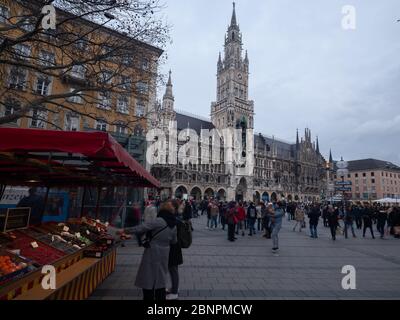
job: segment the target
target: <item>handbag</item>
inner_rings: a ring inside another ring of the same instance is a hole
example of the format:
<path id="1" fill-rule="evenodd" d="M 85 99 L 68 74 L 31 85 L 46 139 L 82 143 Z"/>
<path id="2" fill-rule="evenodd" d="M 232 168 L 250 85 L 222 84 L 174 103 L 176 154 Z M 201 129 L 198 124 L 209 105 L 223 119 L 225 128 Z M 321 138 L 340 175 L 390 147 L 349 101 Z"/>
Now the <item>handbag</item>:
<path id="1" fill-rule="evenodd" d="M 150 244 L 153 239 L 160 233 L 168 227 L 168 226 L 165 227 L 159 230 L 153 235 L 152 235 L 150 231 L 146 236 L 146 237 L 142 242 L 142 246 L 145 248 L 150 248 L 151 246 Z"/>

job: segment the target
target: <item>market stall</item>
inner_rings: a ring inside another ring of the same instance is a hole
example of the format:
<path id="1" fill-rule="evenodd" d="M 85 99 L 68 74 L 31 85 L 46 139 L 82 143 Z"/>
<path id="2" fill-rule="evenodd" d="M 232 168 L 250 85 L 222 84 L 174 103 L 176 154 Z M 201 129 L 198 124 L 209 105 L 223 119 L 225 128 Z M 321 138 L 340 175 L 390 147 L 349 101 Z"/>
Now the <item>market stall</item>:
<path id="1" fill-rule="evenodd" d="M 86 299 L 93 291 L 115 269 L 116 251 L 115 239 L 110 234 L 108 223 L 101 223 L 97 218 L 100 212 L 97 206 L 95 217 L 78 216 L 72 219 L 67 217 L 65 221 L 52 221 L 29 223 L 37 220 L 37 208 L 27 206 L 0 211 L 0 300 L 73 299 Z M 50 131 L 23 129 L 0 128 L 0 192 L 4 192 L 6 186 L 23 186 L 46 187 L 47 193 L 43 200 L 45 202 L 50 188 L 83 187 L 83 193 L 90 187 L 102 188 L 106 186 L 122 186 L 138 188 L 158 188 L 160 183 L 142 167 L 107 133 L 99 132 L 95 133 Z M 41 284 L 43 277 L 42 268 L 49 265 L 54 266 L 57 273 L 56 289 L 45 290 Z M 100 191 L 97 196 L 99 202 Z"/>

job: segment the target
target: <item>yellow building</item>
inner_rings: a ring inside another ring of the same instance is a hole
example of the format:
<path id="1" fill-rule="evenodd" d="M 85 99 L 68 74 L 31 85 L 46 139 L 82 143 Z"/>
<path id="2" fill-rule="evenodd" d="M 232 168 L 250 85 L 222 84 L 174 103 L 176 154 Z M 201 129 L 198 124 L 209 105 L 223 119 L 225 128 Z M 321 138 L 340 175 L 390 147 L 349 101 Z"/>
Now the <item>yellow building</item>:
<path id="1" fill-rule="evenodd" d="M 143 132 L 146 128 L 148 114 L 155 102 L 158 62 L 163 50 L 136 40 L 127 35 L 60 10 L 57 11 L 57 27 L 55 31 L 38 28 L 35 13 L 38 7 L 33 7 L 31 12 L 14 1 L 0 0 L 0 32 L 2 42 L 20 40 L 22 36 L 28 35 L 29 40 L 13 45 L 6 46 L 0 53 L 3 62 L 0 66 L 1 79 L 0 110 L 0 125 L 25 128 L 67 130 L 103 130 L 122 136 Z M 27 110 L 22 117 L 4 123 L 5 117 L 16 114 L 22 110 Z"/>

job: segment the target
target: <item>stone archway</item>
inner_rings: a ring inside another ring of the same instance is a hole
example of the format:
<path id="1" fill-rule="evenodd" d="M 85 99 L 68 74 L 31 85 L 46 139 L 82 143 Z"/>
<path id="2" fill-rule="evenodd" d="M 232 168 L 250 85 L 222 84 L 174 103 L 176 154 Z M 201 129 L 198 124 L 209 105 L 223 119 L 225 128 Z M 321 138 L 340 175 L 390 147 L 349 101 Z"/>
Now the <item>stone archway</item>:
<path id="1" fill-rule="evenodd" d="M 264 192 L 262 195 L 262 201 L 264 201 L 266 203 L 270 202 L 270 197 L 268 193 L 269 192 Z"/>
<path id="2" fill-rule="evenodd" d="M 194 200 L 199 201 L 202 199 L 202 193 L 200 188 L 198 187 L 193 187 L 190 193 L 190 195 Z"/>
<path id="3" fill-rule="evenodd" d="M 247 199 L 245 199 L 247 191 L 247 182 L 245 178 L 243 177 L 242 177 L 236 189 L 236 193 L 235 195 L 236 201 L 244 201 Z"/>
<path id="4" fill-rule="evenodd" d="M 271 200 L 272 202 L 276 202 L 278 200 L 277 195 L 274 191 L 271 195 Z"/>
<path id="5" fill-rule="evenodd" d="M 294 201 L 299 201 L 300 199 L 298 195 L 295 195 L 294 199 L 296 200 Z"/>
<path id="6" fill-rule="evenodd" d="M 217 196 L 218 198 L 218 200 L 222 201 L 226 201 L 226 194 L 227 194 L 225 190 L 224 189 L 220 189 L 218 192 Z"/>
<path id="7" fill-rule="evenodd" d="M 293 198 L 291 194 L 290 193 L 287 197 L 288 202 L 289 201 L 293 201 Z"/>
<path id="8" fill-rule="evenodd" d="M 188 193 L 187 188 L 184 186 L 179 186 L 175 191 L 175 198 L 179 199 L 183 199 L 184 195 L 187 195 Z"/>
<path id="9" fill-rule="evenodd" d="M 214 190 L 211 188 L 207 188 L 204 193 L 204 197 L 207 197 L 209 199 L 214 198 L 215 194 Z"/>
<path id="10" fill-rule="evenodd" d="M 259 192 L 257 191 L 256 190 L 253 196 L 253 201 L 256 205 L 257 204 L 261 201 L 261 196 Z"/>

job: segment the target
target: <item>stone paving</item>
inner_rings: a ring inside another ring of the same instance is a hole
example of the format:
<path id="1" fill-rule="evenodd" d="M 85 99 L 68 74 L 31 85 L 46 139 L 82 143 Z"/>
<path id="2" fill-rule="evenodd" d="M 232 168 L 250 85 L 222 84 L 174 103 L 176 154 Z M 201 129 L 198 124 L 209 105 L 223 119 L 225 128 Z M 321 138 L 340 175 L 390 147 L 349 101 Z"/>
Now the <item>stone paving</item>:
<path id="1" fill-rule="evenodd" d="M 238 239 L 235 243 L 228 242 L 226 231 L 205 229 L 206 220 L 204 216 L 193 220 L 195 230 L 193 234 L 193 246 L 183 251 L 185 264 L 180 267 L 180 299 L 193 299 L 197 300 L 212 299 L 250 299 L 254 300 L 299 299 L 400 299 L 400 240 L 391 237 L 387 239 L 371 239 L 369 234 L 364 240 L 360 230 L 356 230 L 357 238 L 346 239 L 340 235 L 335 243 L 330 239 L 329 231 L 321 222 L 318 228 L 319 239 L 310 239 L 308 230 L 292 232 L 294 222 L 285 220 L 280 235 L 280 255 L 274 255 L 271 250 L 272 246 L 271 240 L 263 238 L 259 231 L 254 237 L 237 235 Z M 143 250 L 133 241 L 129 241 L 124 248 L 118 248 L 117 270 L 94 292 L 90 300 L 141 299 L 141 290 L 133 286 Z M 353 265 L 356 269 L 356 290 L 343 290 L 341 284 L 344 275 L 340 272 L 345 265 Z"/>

